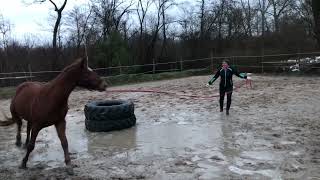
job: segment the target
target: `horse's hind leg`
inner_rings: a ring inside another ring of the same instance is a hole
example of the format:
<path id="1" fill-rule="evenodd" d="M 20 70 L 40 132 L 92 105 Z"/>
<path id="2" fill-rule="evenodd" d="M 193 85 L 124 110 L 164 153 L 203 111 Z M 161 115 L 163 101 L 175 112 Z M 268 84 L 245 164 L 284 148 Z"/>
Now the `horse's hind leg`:
<path id="1" fill-rule="evenodd" d="M 16 116 L 11 117 L 14 118 L 17 124 L 17 130 L 16 141 L 16 145 L 20 147 L 21 145 L 21 131 L 22 123 L 22 119 Z"/>
<path id="2" fill-rule="evenodd" d="M 31 138 L 28 144 L 27 148 L 27 152 L 24 158 L 23 159 L 22 163 L 20 167 L 20 168 L 25 169 L 26 167 L 27 162 L 30 154 L 33 150 L 35 146 L 35 142 L 39 132 L 41 129 L 41 128 L 33 126 L 31 130 Z"/>
<path id="3" fill-rule="evenodd" d="M 21 134 L 22 120 L 17 113 L 16 114 L 15 108 L 13 103 L 11 103 L 10 107 L 10 111 L 12 116 L 12 120 L 17 123 L 17 128 L 16 141 L 16 145 L 20 147 L 21 145 Z"/>
<path id="4" fill-rule="evenodd" d="M 27 123 L 27 133 L 26 131 L 27 135 L 25 143 L 24 148 L 27 148 L 27 146 L 29 142 L 30 138 L 31 127 L 31 123 L 29 120 Z"/>

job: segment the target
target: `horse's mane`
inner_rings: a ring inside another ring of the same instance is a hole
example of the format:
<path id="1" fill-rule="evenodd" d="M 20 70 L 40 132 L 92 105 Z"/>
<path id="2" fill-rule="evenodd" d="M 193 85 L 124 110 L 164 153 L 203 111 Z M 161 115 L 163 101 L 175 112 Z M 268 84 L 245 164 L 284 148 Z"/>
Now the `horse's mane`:
<path id="1" fill-rule="evenodd" d="M 82 58 L 77 58 L 79 59 L 75 60 L 76 61 L 66 67 L 61 71 L 65 72 L 69 72 L 70 70 L 74 70 L 75 68 L 79 68 L 80 63 L 82 62 Z"/>

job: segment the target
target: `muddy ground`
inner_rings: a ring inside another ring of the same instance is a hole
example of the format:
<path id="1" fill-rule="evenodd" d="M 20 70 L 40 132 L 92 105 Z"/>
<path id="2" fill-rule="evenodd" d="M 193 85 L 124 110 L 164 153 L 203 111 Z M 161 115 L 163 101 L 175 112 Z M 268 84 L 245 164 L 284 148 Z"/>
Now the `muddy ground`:
<path id="1" fill-rule="evenodd" d="M 20 170 L 18 167 L 25 153 L 24 149 L 15 147 L 15 140 L 16 126 L 0 127 L 0 179 L 166 179 L 313 179 L 320 179 L 320 118 L 320 93 L 319 89 L 320 77 L 253 76 L 254 82 L 254 89 L 241 88 L 234 92 L 230 117 L 219 111 L 217 99 L 209 100 L 190 99 L 181 97 L 161 94 L 128 93 L 122 94 L 110 94 L 86 91 L 77 91 L 72 94 L 69 100 L 70 110 L 67 116 L 67 134 L 75 175 L 71 176 L 66 173 L 62 149 L 54 128 L 50 127 L 41 131 L 38 137 L 35 150 L 31 154 L 28 164 L 29 170 Z M 87 101 L 103 99 L 130 99 L 134 101 L 136 106 L 137 126 L 131 129 L 107 133 L 92 133 L 85 130 L 83 108 Z M 217 93 L 217 83 L 210 88 L 204 86 L 210 76 L 202 76 L 180 79 L 139 84 L 110 88 L 115 89 L 158 88 L 162 90 L 207 96 Z M 9 100 L 2 100 L 0 105 L 8 112 Z M 236 79 L 236 83 L 241 83 L 241 79 Z"/>

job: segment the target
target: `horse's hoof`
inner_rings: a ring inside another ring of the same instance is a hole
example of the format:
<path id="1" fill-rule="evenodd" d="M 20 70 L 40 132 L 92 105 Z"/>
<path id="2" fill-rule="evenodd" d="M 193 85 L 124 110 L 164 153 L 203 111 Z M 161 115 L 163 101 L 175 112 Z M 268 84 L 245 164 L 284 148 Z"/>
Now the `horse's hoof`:
<path id="1" fill-rule="evenodd" d="M 26 142 L 23 146 L 23 149 L 27 149 L 28 145 Z"/>
<path id="2" fill-rule="evenodd" d="M 70 175 L 74 175 L 74 171 L 72 165 L 68 165 L 66 168 L 67 174 Z"/>
<path id="3" fill-rule="evenodd" d="M 25 169 L 23 170 L 27 169 L 27 166 L 23 164 L 20 166 L 19 165 L 19 169 Z"/>

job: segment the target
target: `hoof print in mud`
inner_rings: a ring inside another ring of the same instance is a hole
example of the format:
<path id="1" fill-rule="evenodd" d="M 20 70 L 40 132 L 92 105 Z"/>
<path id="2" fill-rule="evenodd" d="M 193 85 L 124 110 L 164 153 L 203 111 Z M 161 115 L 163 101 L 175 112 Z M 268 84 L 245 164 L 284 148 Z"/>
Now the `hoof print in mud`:
<path id="1" fill-rule="evenodd" d="M 136 124 L 136 118 L 134 112 L 134 106 L 133 102 L 129 101 L 115 100 L 110 101 L 94 101 L 86 104 L 84 110 L 86 119 L 85 120 L 85 125 L 87 130 L 94 132 L 106 132 L 115 130 L 119 130 L 129 128 Z"/>

